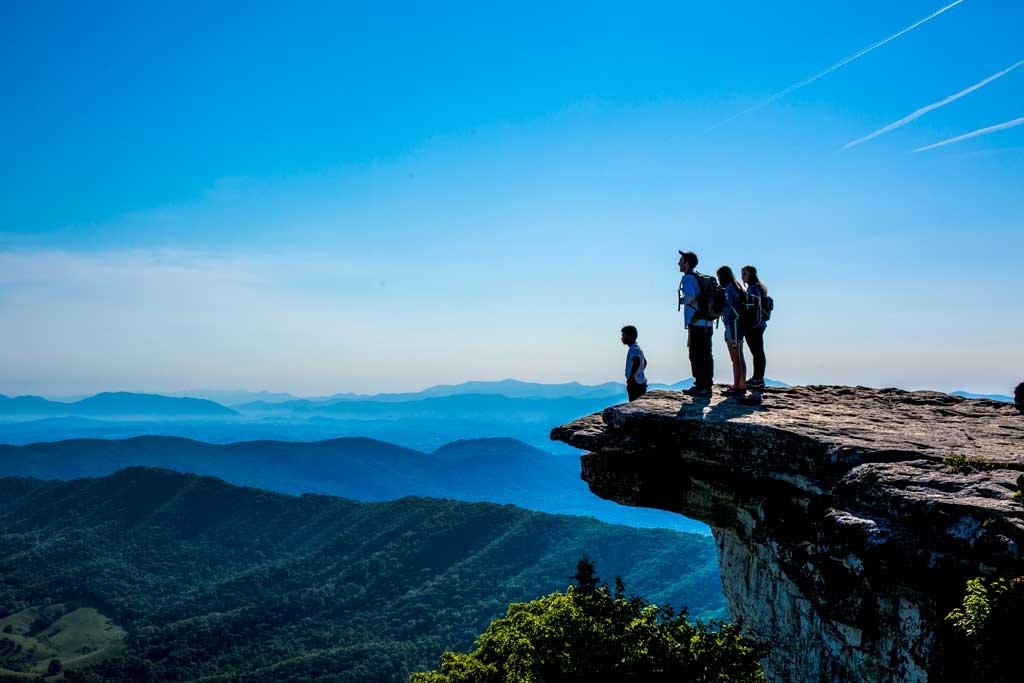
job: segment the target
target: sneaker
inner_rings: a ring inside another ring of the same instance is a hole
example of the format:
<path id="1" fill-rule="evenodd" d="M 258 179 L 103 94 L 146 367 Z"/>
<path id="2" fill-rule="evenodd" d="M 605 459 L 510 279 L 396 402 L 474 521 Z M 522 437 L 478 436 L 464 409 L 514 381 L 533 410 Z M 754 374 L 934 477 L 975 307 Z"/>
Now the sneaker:
<path id="1" fill-rule="evenodd" d="M 760 380 L 752 378 L 746 381 L 747 386 L 763 388 L 765 385 L 763 380 Z"/>
<path id="2" fill-rule="evenodd" d="M 726 396 L 742 396 L 746 394 L 746 390 L 732 387 L 727 387 L 722 393 Z"/>
<path id="3" fill-rule="evenodd" d="M 693 397 L 710 397 L 712 394 L 712 390 L 709 388 L 698 388 L 696 386 L 682 392 Z"/>
<path id="4" fill-rule="evenodd" d="M 762 394 L 759 392 L 753 392 L 748 395 L 736 398 L 738 402 L 745 405 L 761 405 L 763 401 Z"/>

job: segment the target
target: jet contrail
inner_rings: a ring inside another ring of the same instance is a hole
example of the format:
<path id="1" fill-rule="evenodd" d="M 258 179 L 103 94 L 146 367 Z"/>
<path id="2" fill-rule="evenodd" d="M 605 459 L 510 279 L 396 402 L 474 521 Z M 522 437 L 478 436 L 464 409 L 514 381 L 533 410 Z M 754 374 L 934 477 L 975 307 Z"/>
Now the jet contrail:
<path id="1" fill-rule="evenodd" d="M 914 152 L 920 152 L 947 145 L 996 132 L 1021 125 L 1024 125 L 1024 117 L 1020 117 L 1003 123 L 983 128 L 958 136 L 915 149 Z"/>
<path id="2" fill-rule="evenodd" d="M 833 72 L 851 62 L 909 32 L 962 3 L 965 0 L 955 0 L 955 1 L 937 10 L 931 14 L 890 36 L 881 40 L 830 66 L 822 72 L 798 82 L 776 93 L 756 104 L 740 112 L 709 127 L 705 132 L 709 132 L 738 118 L 758 110 L 807 85 Z"/>
<path id="3" fill-rule="evenodd" d="M 973 85 L 943 99 L 922 107 L 902 118 L 861 138 L 852 141 L 844 145 L 842 149 L 846 150 L 873 139 L 879 136 L 908 124 L 927 113 L 944 106 L 961 98 L 985 86 L 995 80 L 1003 76 L 1024 64 L 1023 59 L 1005 69 L 994 74 Z"/>

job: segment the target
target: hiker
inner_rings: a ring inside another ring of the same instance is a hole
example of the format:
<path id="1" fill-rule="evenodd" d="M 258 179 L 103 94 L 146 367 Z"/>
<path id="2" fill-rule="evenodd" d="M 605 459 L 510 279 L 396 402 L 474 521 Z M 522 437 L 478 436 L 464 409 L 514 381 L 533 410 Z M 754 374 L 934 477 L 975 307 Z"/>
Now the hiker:
<path id="1" fill-rule="evenodd" d="M 754 313 L 750 321 L 744 330 L 743 336 L 751 352 L 753 361 L 753 373 L 746 383 L 752 390 L 763 390 L 766 364 L 766 358 L 764 350 L 764 334 L 767 324 L 765 311 L 770 312 L 771 307 L 766 286 L 759 278 L 756 267 L 748 265 L 741 269 L 742 282 L 746 285 L 747 308 Z"/>
<path id="2" fill-rule="evenodd" d="M 1015 405 L 1020 412 L 1024 415 L 1024 381 L 1023 381 L 1015 387 L 1014 396 Z"/>
<path id="3" fill-rule="evenodd" d="M 746 369 L 743 351 L 743 333 L 740 322 L 741 301 L 745 294 L 745 288 L 737 280 L 730 266 L 721 266 L 716 273 L 720 284 L 725 289 L 726 305 L 721 316 L 726 344 L 731 358 L 733 370 L 733 384 L 723 392 L 728 396 L 744 396 L 746 392 Z"/>
<path id="4" fill-rule="evenodd" d="M 680 251 L 679 268 L 682 275 L 679 292 L 679 303 L 684 312 L 684 325 L 688 332 L 687 342 L 694 386 L 684 392 L 693 396 L 711 397 L 714 372 L 712 346 L 713 323 L 699 307 L 701 288 L 700 276 L 696 271 L 699 260 L 695 253 Z"/>
<path id="5" fill-rule="evenodd" d="M 632 325 L 627 325 L 621 328 L 621 340 L 623 344 L 629 347 L 627 352 L 625 370 L 628 401 L 632 402 L 644 395 L 647 391 L 647 379 L 645 373 L 647 361 L 641 347 L 637 344 L 638 334 L 637 328 Z"/>

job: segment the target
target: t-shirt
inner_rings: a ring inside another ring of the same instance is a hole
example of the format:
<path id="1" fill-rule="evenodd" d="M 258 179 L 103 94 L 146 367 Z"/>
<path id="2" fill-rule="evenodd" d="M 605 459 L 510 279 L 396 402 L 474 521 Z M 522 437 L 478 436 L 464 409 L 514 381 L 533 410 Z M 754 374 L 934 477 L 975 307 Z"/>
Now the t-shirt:
<path id="1" fill-rule="evenodd" d="M 691 272 L 683 275 L 680 284 L 680 291 L 682 295 L 684 306 L 684 324 L 686 328 L 693 326 L 712 326 L 711 321 L 702 319 L 693 320 L 694 316 L 697 312 L 697 300 L 699 296 L 700 286 L 696 276 Z"/>
<path id="2" fill-rule="evenodd" d="M 635 381 L 640 384 L 647 384 L 647 379 L 644 371 L 647 363 L 643 352 L 637 343 L 633 343 L 629 347 L 626 358 L 625 375 L 626 379 L 629 379 L 633 364 L 633 358 L 639 358 L 639 367 L 635 375 L 633 376 Z"/>

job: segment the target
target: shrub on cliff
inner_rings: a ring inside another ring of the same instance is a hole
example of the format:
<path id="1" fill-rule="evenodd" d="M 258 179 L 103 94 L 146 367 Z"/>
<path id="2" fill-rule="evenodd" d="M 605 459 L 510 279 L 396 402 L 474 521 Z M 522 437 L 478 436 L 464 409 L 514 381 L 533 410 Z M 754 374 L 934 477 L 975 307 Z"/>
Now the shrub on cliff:
<path id="1" fill-rule="evenodd" d="M 946 658 L 951 663 L 950 680 L 974 681 L 988 683 L 1016 683 L 1022 680 L 1019 652 L 1019 622 L 1024 610 L 1024 578 L 988 580 L 977 578 L 968 581 L 961 606 L 951 611 L 945 619 L 953 628 L 959 646 L 964 648 L 966 656 L 955 656 Z"/>
<path id="2" fill-rule="evenodd" d="M 683 612 L 650 604 L 638 597 L 626 597 L 623 583 L 617 578 L 614 591 L 599 582 L 592 562 L 580 560 L 574 586 L 527 603 L 511 604 L 505 616 L 492 622 L 476 641 L 476 649 L 468 654 L 445 652 L 438 671 L 411 674 L 411 683 L 521 683 L 606 680 L 627 681 L 687 681 L 693 683 L 753 682 L 765 680 L 758 661 L 763 652 L 740 635 L 735 625 L 690 623 Z"/>

